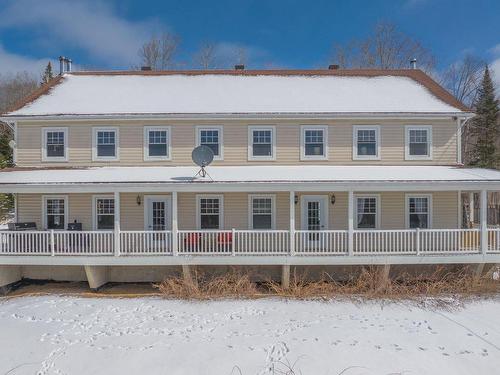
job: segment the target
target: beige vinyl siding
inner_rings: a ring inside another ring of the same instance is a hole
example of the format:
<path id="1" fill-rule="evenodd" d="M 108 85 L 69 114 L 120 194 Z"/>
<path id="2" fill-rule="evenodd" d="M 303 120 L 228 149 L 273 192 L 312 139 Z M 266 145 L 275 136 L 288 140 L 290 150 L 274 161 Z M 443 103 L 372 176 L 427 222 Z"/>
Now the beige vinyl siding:
<path id="1" fill-rule="evenodd" d="M 348 121 L 344 120 L 326 121 L 227 121 L 211 122 L 205 121 L 194 122 L 182 121 L 121 121 L 35 122 L 19 121 L 18 126 L 18 166 L 45 166 L 64 165 L 71 166 L 106 165 L 192 165 L 191 152 L 195 145 L 196 126 L 208 126 L 212 125 L 223 126 L 224 152 L 224 161 L 214 161 L 213 165 L 269 164 L 273 165 L 328 164 L 334 165 L 353 164 L 394 165 L 400 164 L 427 165 L 451 165 L 456 163 L 456 123 L 451 120 L 415 121 Z M 381 137 L 381 160 L 373 161 L 352 161 L 352 153 L 353 125 L 380 125 Z M 405 129 L 406 125 L 433 125 L 433 160 L 404 161 Z M 277 156 L 275 161 L 248 161 L 248 125 L 274 125 L 276 129 L 276 150 Z M 328 160 L 300 161 L 300 125 L 328 125 Z M 68 128 L 69 148 L 69 163 L 41 162 L 42 127 L 63 126 Z M 172 161 L 144 161 L 143 148 L 144 126 L 159 126 L 162 125 L 171 126 L 171 147 Z M 92 162 L 92 126 L 114 126 L 119 127 L 120 161 Z"/>
<path id="2" fill-rule="evenodd" d="M 405 192 L 367 192 L 367 194 L 380 194 L 380 229 L 405 229 L 406 223 Z M 458 228 L 458 200 L 456 191 L 431 193 L 433 205 L 433 228 L 437 229 Z M 224 193 L 224 229 L 248 229 L 248 193 Z M 144 195 L 158 195 L 156 194 L 141 193 L 141 205 L 137 205 L 137 193 L 122 193 L 120 197 L 121 203 L 121 230 L 144 230 Z M 92 194 L 68 194 L 69 208 L 68 222 L 82 222 L 84 230 L 92 230 Z M 42 194 L 17 194 L 18 221 L 36 221 L 38 229 L 42 229 Z M 178 193 L 178 224 L 180 230 L 192 230 L 197 228 L 196 193 Z M 340 230 L 347 229 L 348 214 L 348 192 L 335 192 L 335 205 L 331 205 L 331 195 L 328 196 L 328 206 L 329 230 Z M 275 193 L 276 199 L 276 229 L 285 230 L 289 229 L 289 192 L 284 192 Z M 296 229 L 301 229 L 302 217 L 300 210 L 300 195 L 326 195 L 322 193 L 306 192 L 298 194 L 299 202 L 295 205 Z"/>

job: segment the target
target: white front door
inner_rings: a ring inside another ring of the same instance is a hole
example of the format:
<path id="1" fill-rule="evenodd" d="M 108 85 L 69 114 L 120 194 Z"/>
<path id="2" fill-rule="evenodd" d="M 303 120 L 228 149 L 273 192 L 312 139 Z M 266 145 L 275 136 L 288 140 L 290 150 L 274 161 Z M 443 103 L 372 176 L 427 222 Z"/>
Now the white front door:
<path id="1" fill-rule="evenodd" d="M 301 221 L 301 229 L 304 230 L 314 231 L 327 230 L 328 228 L 328 196 L 320 195 L 304 195 L 302 197 L 301 210 L 302 214 Z"/>
<path id="2" fill-rule="evenodd" d="M 151 231 L 162 231 L 170 229 L 170 221 L 171 217 L 170 210 L 170 197 L 158 196 L 145 196 L 145 206 L 146 212 L 145 219 L 145 229 Z"/>

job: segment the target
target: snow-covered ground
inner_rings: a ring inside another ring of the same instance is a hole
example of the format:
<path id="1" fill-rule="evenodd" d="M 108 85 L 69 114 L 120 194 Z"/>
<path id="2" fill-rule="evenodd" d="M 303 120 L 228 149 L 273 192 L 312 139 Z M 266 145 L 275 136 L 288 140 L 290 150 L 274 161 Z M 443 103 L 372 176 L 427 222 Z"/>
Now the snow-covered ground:
<path id="1" fill-rule="evenodd" d="M 450 312 L 419 308 L 412 304 L 391 304 L 379 302 L 354 303 L 345 301 L 288 301 L 277 299 L 195 302 L 165 300 L 157 298 L 118 299 L 44 296 L 0 300 L 0 374 L 149 374 L 201 374 L 205 375 L 258 374 L 284 373 L 291 366 L 296 374 L 311 375 L 398 374 L 500 374 L 500 301 L 486 300 L 469 303 L 464 307 Z"/>

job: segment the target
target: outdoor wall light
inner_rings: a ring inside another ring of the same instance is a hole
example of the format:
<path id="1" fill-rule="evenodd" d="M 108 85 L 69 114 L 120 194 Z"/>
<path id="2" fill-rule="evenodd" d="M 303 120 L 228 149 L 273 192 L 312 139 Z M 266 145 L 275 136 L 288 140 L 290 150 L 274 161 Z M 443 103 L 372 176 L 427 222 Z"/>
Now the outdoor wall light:
<path id="1" fill-rule="evenodd" d="M 139 194 L 136 199 L 136 202 L 139 207 L 141 204 L 141 197 Z"/>
<path id="2" fill-rule="evenodd" d="M 299 200 L 299 199 L 298 195 L 295 195 L 294 198 L 294 203 L 297 204 Z"/>
<path id="3" fill-rule="evenodd" d="M 332 193 L 330 196 L 330 201 L 332 205 L 334 205 L 336 201 L 336 198 L 334 194 Z"/>

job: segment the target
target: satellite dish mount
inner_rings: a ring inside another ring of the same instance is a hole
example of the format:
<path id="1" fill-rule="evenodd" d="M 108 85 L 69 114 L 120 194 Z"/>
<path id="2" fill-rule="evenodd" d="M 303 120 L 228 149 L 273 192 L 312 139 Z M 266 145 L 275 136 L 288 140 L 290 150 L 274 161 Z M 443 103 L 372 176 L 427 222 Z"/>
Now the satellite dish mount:
<path id="1" fill-rule="evenodd" d="M 208 175 L 210 177 L 207 172 L 205 168 L 212 162 L 214 158 L 214 154 L 211 148 L 207 146 L 201 145 L 193 149 L 192 154 L 192 158 L 193 162 L 201 168 L 194 177 L 199 176 L 204 178 Z"/>

